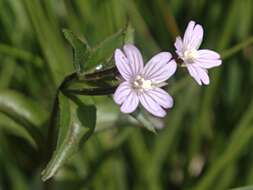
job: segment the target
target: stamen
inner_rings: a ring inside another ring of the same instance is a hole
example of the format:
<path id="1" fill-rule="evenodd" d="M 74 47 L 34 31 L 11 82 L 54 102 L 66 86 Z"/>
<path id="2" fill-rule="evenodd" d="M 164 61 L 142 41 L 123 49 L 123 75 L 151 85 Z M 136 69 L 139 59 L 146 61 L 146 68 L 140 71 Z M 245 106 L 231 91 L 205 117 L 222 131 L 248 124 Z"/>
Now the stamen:
<path id="1" fill-rule="evenodd" d="M 183 59 L 186 61 L 190 62 L 194 62 L 194 61 L 197 57 L 198 56 L 197 51 L 196 49 L 192 49 L 184 51 L 183 55 Z"/>
<path id="2" fill-rule="evenodd" d="M 149 90 L 153 88 L 154 88 L 154 87 L 151 80 L 146 80 L 140 75 L 139 74 L 133 82 L 133 88 L 137 90 L 143 91 L 144 90 Z"/>

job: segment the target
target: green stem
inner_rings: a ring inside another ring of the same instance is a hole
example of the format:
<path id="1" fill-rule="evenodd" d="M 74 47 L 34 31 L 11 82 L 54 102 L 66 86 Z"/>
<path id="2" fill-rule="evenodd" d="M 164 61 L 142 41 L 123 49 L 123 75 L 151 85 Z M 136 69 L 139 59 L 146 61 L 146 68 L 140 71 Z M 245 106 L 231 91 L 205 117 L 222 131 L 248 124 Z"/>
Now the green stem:
<path id="1" fill-rule="evenodd" d="M 84 75 L 78 76 L 78 74 L 74 72 L 66 76 L 62 82 L 59 87 L 59 89 L 64 90 L 62 89 L 67 89 L 67 88 L 71 83 L 75 81 L 86 82 L 95 82 L 105 78 L 106 77 L 114 75 L 115 77 L 118 73 L 117 69 L 116 67 L 112 67 L 107 69 L 99 71 L 96 71 L 92 73 L 88 73 Z"/>
<path id="2" fill-rule="evenodd" d="M 250 37 L 246 40 L 238 44 L 231 48 L 226 50 L 221 53 L 221 56 L 223 60 L 228 58 L 239 52 L 241 50 L 253 43 L 253 36 L 251 37 Z"/>
<path id="3" fill-rule="evenodd" d="M 117 87 L 118 86 L 113 86 L 109 87 L 103 88 L 98 88 L 82 89 L 66 89 L 62 91 L 67 94 L 84 95 L 89 95 L 90 97 L 90 95 L 94 96 L 103 95 L 108 95 L 114 93 Z"/>
<path id="4" fill-rule="evenodd" d="M 104 70 L 98 71 L 92 73 L 88 73 L 83 76 L 78 77 L 80 78 L 80 80 L 90 81 L 95 80 L 99 80 L 106 77 L 114 75 L 117 75 L 118 73 L 118 71 L 116 67 L 115 66 Z"/>

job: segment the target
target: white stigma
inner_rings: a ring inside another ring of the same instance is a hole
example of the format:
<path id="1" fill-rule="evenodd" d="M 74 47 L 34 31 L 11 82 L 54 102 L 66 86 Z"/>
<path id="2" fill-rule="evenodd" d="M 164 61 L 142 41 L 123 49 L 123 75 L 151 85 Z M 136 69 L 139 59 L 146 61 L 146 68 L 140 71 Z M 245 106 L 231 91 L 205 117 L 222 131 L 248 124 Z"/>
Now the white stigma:
<path id="1" fill-rule="evenodd" d="M 154 87 L 151 80 L 145 80 L 141 75 L 137 75 L 137 76 L 133 82 L 133 88 L 137 90 L 141 90 L 140 91 L 153 89 Z"/>
<path id="2" fill-rule="evenodd" d="M 190 62 L 190 63 L 194 62 L 194 60 L 198 57 L 198 53 L 196 49 L 192 49 L 184 51 L 183 55 L 183 59 L 186 61 Z"/>

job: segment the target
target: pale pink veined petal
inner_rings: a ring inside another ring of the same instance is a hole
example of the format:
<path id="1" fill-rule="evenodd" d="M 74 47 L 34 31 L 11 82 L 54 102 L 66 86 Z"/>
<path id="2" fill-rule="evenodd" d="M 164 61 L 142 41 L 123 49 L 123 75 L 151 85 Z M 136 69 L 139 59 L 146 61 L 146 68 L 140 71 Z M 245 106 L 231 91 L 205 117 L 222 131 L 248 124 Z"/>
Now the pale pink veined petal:
<path id="1" fill-rule="evenodd" d="M 124 82 L 122 82 L 118 87 L 115 92 L 113 96 L 114 100 L 117 104 L 122 104 L 125 100 L 126 98 L 130 93 L 132 89 L 131 90 L 130 84 L 126 81 Z"/>
<path id="2" fill-rule="evenodd" d="M 125 44 L 123 48 L 126 55 L 129 61 L 130 66 L 132 74 L 136 75 L 140 73 L 142 70 L 144 66 L 143 61 L 143 60 L 142 56 L 140 52 L 134 45 L 130 44 Z"/>
<path id="3" fill-rule="evenodd" d="M 203 84 L 208 85 L 210 82 L 208 74 L 208 71 L 206 69 L 199 67 L 195 67 L 197 72 L 198 72 L 198 74 Z"/>
<path id="4" fill-rule="evenodd" d="M 158 83 L 168 80 L 176 71 L 177 67 L 177 65 L 175 61 L 176 60 L 172 60 L 167 64 L 165 65 L 163 69 L 165 70 L 159 72 L 150 79 Z"/>
<path id="5" fill-rule="evenodd" d="M 214 51 L 207 49 L 200 49 L 202 50 L 198 50 L 198 56 L 199 58 L 212 59 L 220 59 L 220 54 Z"/>
<path id="6" fill-rule="evenodd" d="M 202 84 L 199 74 L 198 76 L 198 72 L 197 72 L 195 67 L 191 64 L 187 64 L 187 68 L 188 70 L 190 75 L 196 80 L 199 85 L 203 85 Z"/>
<path id="7" fill-rule="evenodd" d="M 173 60 L 171 60 L 172 56 L 169 52 L 161 52 L 154 56 L 145 66 L 142 75 L 143 73 L 144 78 L 148 80 L 153 80 L 153 82 L 158 82 L 156 83 L 162 82 L 166 80 L 172 76 L 175 73 L 177 66 L 176 62 Z"/>
<path id="8" fill-rule="evenodd" d="M 222 62 L 220 59 L 220 55 L 216 52 L 211 50 L 198 50 L 198 57 L 195 62 L 201 67 L 204 68 L 208 69 L 211 68 L 219 66 L 223 63 Z"/>
<path id="9" fill-rule="evenodd" d="M 188 24 L 184 34 L 183 41 L 184 44 L 189 44 L 190 41 L 192 36 L 193 31 L 195 24 L 195 22 L 194 21 L 190 21 Z"/>
<path id="10" fill-rule="evenodd" d="M 120 49 L 116 49 L 114 54 L 114 58 L 115 60 L 116 66 L 122 77 L 126 80 L 130 80 L 132 76 L 131 70 L 129 65 L 129 61 L 128 59 Z"/>
<path id="11" fill-rule="evenodd" d="M 204 34 L 203 27 L 201 25 L 197 24 L 194 28 L 190 43 L 189 44 L 191 48 L 198 49 L 200 46 L 202 42 L 203 38 L 203 32 Z"/>
<path id="12" fill-rule="evenodd" d="M 184 52 L 183 45 L 183 41 L 181 37 L 177 37 L 175 42 L 174 45 L 176 48 L 176 52 L 179 57 L 182 57 L 183 55 L 183 50 Z"/>
<path id="13" fill-rule="evenodd" d="M 215 67 L 217 67 L 221 65 L 222 63 L 222 61 L 217 59 L 218 60 L 207 60 L 197 59 L 195 62 L 196 64 L 203 68 L 208 69 Z"/>
<path id="14" fill-rule="evenodd" d="M 176 37 L 176 41 L 175 41 L 174 45 L 176 48 L 176 50 L 181 51 L 182 51 L 183 45 L 183 43 L 181 37 L 177 36 L 179 37 Z"/>
<path id="15" fill-rule="evenodd" d="M 196 26 L 194 21 L 190 21 L 185 32 L 183 41 L 184 45 L 187 49 L 198 49 L 202 42 L 203 38 L 203 33 L 204 33 L 202 25 L 196 24 Z"/>
<path id="16" fill-rule="evenodd" d="M 149 112 L 155 116 L 160 117 L 164 117 L 166 115 L 166 111 L 151 97 L 148 93 L 145 92 L 139 95 L 139 99 L 143 107 Z"/>
<path id="17" fill-rule="evenodd" d="M 151 90 L 150 90 L 145 93 L 147 93 L 161 106 L 164 108 L 172 108 L 173 106 L 173 98 L 164 90 L 160 88 L 156 88 Z"/>
<path id="18" fill-rule="evenodd" d="M 137 95 L 134 91 L 130 91 L 129 95 L 126 97 L 122 105 L 121 106 L 120 110 L 122 111 L 120 112 L 127 113 L 131 113 L 136 110 L 137 107 L 139 103 L 139 99 Z"/>
<path id="19" fill-rule="evenodd" d="M 191 76 L 196 80 L 199 85 L 202 85 L 202 83 L 206 85 L 208 85 L 210 82 L 208 74 L 208 71 L 206 69 L 202 68 L 195 64 L 187 64 L 187 68 Z"/>

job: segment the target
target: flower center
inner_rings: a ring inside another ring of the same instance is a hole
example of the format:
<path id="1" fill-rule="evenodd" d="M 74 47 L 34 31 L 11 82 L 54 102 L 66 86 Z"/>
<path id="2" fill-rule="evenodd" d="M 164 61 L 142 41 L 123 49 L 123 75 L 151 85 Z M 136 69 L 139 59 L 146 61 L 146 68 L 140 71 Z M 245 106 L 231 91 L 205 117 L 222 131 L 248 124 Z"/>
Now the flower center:
<path id="1" fill-rule="evenodd" d="M 145 90 L 149 90 L 153 88 L 153 85 L 151 80 L 145 80 L 141 75 L 137 75 L 137 76 L 133 82 L 133 88 L 141 91 Z"/>
<path id="2" fill-rule="evenodd" d="M 194 62 L 194 61 L 197 57 L 198 56 L 197 51 L 196 49 L 192 49 L 184 51 L 183 55 L 183 59 L 186 61 L 190 62 L 190 63 Z"/>

